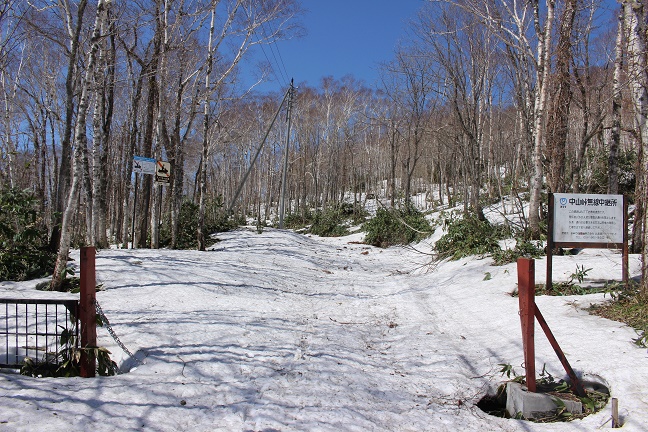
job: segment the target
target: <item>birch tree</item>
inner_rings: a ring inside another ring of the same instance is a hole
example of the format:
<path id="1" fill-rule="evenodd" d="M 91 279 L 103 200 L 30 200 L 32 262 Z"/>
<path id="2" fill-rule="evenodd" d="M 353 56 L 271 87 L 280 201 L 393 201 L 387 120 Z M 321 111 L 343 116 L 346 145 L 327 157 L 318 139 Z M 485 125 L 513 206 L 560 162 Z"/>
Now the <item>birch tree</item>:
<path id="1" fill-rule="evenodd" d="M 548 78 L 551 66 L 550 59 L 551 42 L 555 9 L 555 0 L 546 0 L 547 15 L 543 26 L 540 16 L 540 9 L 538 0 L 532 0 L 534 20 L 534 25 L 538 38 L 536 84 L 534 107 L 534 125 L 533 130 L 534 140 L 531 159 L 533 167 L 530 182 L 529 223 L 530 237 L 539 239 L 540 233 L 540 214 L 541 202 L 540 202 L 543 179 L 542 152 L 545 140 L 545 134 L 546 120 L 545 115 L 549 89 Z"/>
<path id="2" fill-rule="evenodd" d="M 607 194 L 617 194 L 619 185 L 618 172 L 618 152 L 621 140 L 621 126 L 622 94 L 623 81 L 622 83 L 623 70 L 625 22 L 625 13 L 622 8 L 618 15 L 615 47 L 614 54 L 614 65 L 612 87 L 612 122 L 609 148 L 608 167 L 608 183 Z"/>
<path id="3" fill-rule="evenodd" d="M 571 65 L 573 57 L 572 46 L 574 20 L 577 12 L 578 0 L 566 0 L 558 31 L 558 41 L 556 49 L 556 71 L 551 76 L 551 82 L 546 83 L 547 88 L 551 87 L 552 97 L 549 102 L 546 143 L 549 166 L 547 172 L 548 184 L 550 192 L 565 192 L 565 157 L 569 123 L 570 108 L 573 97 Z M 545 68 L 549 69 L 550 65 L 546 64 Z"/>
<path id="4" fill-rule="evenodd" d="M 72 134 L 74 126 L 75 110 L 75 102 L 78 96 L 77 87 L 79 52 L 86 8 L 88 0 L 80 0 L 76 6 L 76 14 L 74 14 L 73 5 L 67 0 L 61 0 L 58 4 L 63 20 L 65 31 L 68 41 L 66 52 L 68 59 L 65 82 L 64 123 L 64 128 L 61 138 L 61 150 L 59 167 L 56 180 L 56 190 L 53 199 L 53 213 L 54 217 L 50 245 L 51 250 L 56 250 L 60 243 L 62 217 L 66 204 L 66 197 L 68 197 L 72 174 Z M 36 24 L 31 24 L 36 31 L 42 33 L 45 38 L 51 37 Z M 52 19 L 58 19 L 56 13 Z"/>
<path id="5" fill-rule="evenodd" d="M 71 242 L 71 228 L 79 196 L 82 179 L 83 160 L 87 151 L 86 118 L 90 100 L 90 86 L 95 65 L 97 53 L 102 35 L 101 29 L 106 10 L 110 5 L 110 0 L 98 0 L 91 41 L 91 45 L 86 64 L 86 68 L 80 84 L 81 91 L 74 136 L 75 149 L 73 163 L 73 176 L 67 203 L 63 213 L 59 246 L 54 272 L 50 286 L 50 290 L 60 290 L 63 283 Z"/>
<path id="6" fill-rule="evenodd" d="M 501 44 L 501 50 L 509 61 L 510 75 L 513 79 L 513 87 L 522 128 L 527 133 L 522 135 L 521 145 L 525 143 L 530 147 L 526 149 L 519 148 L 519 154 L 530 153 L 531 170 L 529 184 L 529 208 L 528 227 L 531 236 L 537 238 L 540 234 L 541 193 L 544 176 L 542 158 L 546 135 L 546 114 L 549 95 L 548 77 L 551 69 L 551 51 L 555 9 L 555 0 L 531 0 L 524 2 L 512 0 L 444 0 L 471 14 L 497 38 Z"/>
<path id="7" fill-rule="evenodd" d="M 115 73 L 116 49 L 115 20 L 110 18 L 110 8 L 106 8 L 106 19 L 101 20 L 101 34 L 108 35 L 100 41 L 100 46 L 98 50 L 98 65 L 95 69 L 94 78 L 94 85 L 97 90 L 93 118 L 93 157 L 92 172 L 93 176 L 91 205 L 92 211 L 90 229 L 90 244 L 103 248 L 108 247 L 107 228 L 107 185 L 109 142 L 111 135 L 115 96 L 115 83 L 116 77 Z"/>
<path id="8" fill-rule="evenodd" d="M 199 197 L 199 220 L 197 236 L 200 250 L 205 250 L 204 220 L 206 197 L 207 168 L 212 144 L 209 138 L 210 129 L 219 113 L 211 113 L 212 108 L 219 106 L 219 101 L 212 101 L 211 96 L 215 94 L 224 94 L 223 89 L 236 73 L 237 67 L 253 46 L 264 44 L 268 44 L 287 36 L 293 27 L 290 21 L 300 12 L 294 0 L 273 0 L 260 3 L 249 0 L 234 0 L 225 4 L 219 9 L 220 0 L 212 0 L 209 36 L 203 107 L 203 133 Z M 215 32 L 215 22 L 216 14 L 219 10 L 224 11 L 224 18 L 220 21 L 218 33 Z M 214 71 L 214 56 L 221 52 L 221 60 Z M 228 56 L 224 51 L 228 44 L 235 44 Z M 259 31 L 263 25 L 265 30 Z"/>
<path id="9" fill-rule="evenodd" d="M 209 136 L 208 138 L 210 123 L 210 81 L 213 68 L 213 44 L 216 8 L 217 3 L 212 4 L 207 51 L 207 65 L 205 77 L 205 99 L 203 103 L 204 108 L 203 117 L 203 138 L 201 158 L 201 166 L 199 204 L 198 227 L 197 231 L 198 249 L 204 251 L 206 247 L 205 242 L 204 224 L 205 222 L 205 205 L 207 177 L 207 162 L 209 154 Z M 240 4 L 236 3 L 234 13 Z"/>
<path id="10" fill-rule="evenodd" d="M 646 209 L 646 202 L 648 195 L 648 170 L 645 165 L 645 158 L 648 153 L 648 65 L 646 49 L 646 28 L 644 18 L 643 2 L 635 0 L 624 0 L 622 4 L 627 35 L 628 67 L 628 74 L 633 107 L 634 123 L 634 129 L 640 145 L 637 178 L 638 182 L 635 195 L 636 199 L 636 207 L 635 218 L 639 220 L 642 226 L 638 226 L 635 222 L 634 231 L 643 233 L 641 237 L 642 268 L 641 289 L 643 295 L 648 295 L 648 242 L 646 238 L 648 234 L 648 213 Z"/>

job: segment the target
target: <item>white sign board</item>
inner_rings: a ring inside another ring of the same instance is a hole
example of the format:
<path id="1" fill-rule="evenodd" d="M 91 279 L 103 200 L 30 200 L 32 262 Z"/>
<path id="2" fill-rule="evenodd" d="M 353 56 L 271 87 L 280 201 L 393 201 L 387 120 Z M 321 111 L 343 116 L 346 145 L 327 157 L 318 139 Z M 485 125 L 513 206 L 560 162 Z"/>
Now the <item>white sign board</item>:
<path id="1" fill-rule="evenodd" d="M 168 185 L 170 184 L 170 171 L 171 167 L 169 162 L 157 161 L 155 176 L 155 184 Z"/>
<path id="2" fill-rule="evenodd" d="M 133 161 L 133 172 L 138 173 L 145 174 L 149 174 L 153 175 L 156 171 L 156 160 L 152 158 L 148 158 L 139 156 L 134 156 Z"/>
<path id="3" fill-rule="evenodd" d="M 624 223 L 624 206 L 623 195 L 581 194 L 573 194 L 555 193 L 554 198 L 554 213 L 553 217 L 554 225 L 553 241 L 557 243 L 623 243 Z"/>

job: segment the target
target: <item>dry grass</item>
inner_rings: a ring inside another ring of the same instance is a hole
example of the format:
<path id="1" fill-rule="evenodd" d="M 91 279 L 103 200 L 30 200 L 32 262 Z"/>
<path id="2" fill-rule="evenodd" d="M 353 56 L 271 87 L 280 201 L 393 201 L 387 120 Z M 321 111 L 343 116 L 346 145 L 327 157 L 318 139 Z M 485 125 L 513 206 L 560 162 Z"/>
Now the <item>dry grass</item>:
<path id="1" fill-rule="evenodd" d="M 619 291 L 612 296 L 612 301 L 599 305 L 595 305 L 590 308 L 590 313 L 612 320 L 622 322 L 636 329 L 640 337 L 634 341 L 639 345 L 645 347 L 648 342 L 648 297 L 641 295 L 638 290 L 634 289 L 627 290 Z"/>

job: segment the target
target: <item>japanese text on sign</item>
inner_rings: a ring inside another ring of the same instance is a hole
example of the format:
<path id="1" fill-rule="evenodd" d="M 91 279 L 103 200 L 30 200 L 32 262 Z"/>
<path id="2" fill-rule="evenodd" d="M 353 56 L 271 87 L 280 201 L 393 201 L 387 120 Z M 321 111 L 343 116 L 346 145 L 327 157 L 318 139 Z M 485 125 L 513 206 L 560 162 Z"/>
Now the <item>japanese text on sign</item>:
<path id="1" fill-rule="evenodd" d="M 554 198 L 554 218 L 554 242 L 563 243 L 623 243 L 624 217 L 623 195 L 569 194 L 555 193 Z"/>

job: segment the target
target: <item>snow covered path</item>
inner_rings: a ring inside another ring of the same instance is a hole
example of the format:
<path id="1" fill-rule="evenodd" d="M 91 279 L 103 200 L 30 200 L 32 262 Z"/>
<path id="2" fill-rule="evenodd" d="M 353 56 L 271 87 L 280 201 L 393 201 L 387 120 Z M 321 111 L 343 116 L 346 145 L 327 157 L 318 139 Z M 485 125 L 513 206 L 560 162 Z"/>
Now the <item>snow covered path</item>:
<path id="1" fill-rule="evenodd" d="M 109 348 L 117 361 L 132 372 L 113 377 L 90 379 L 36 379 L 0 373 L 0 430 L 191 431 L 515 431 L 593 431 L 605 423 L 610 413 L 605 411 L 571 423 L 541 424 L 489 417 L 474 405 L 502 381 L 497 363 L 510 363 L 523 373 L 517 299 L 508 295 L 516 286 L 515 266 L 491 267 L 488 260 L 469 259 L 440 265 L 434 272 L 420 270 L 430 258 L 406 248 L 379 249 L 341 239 L 318 239 L 288 232 L 266 229 L 261 235 L 247 229 L 221 234 L 213 251 L 103 250 L 97 255 L 97 278 L 106 288 L 96 296 L 121 340 L 145 363 L 137 366 L 113 341 L 104 329 L 99 329 L 100 344 Z M 623 430 L 648 430 L 648 356 L 629 342 L 635 333 L 623 325 L 588 315 L 578 307 L 600 300 L 600 296 L 539 298 L 537 302 L 576 371 L 604 376 L 619 401 L 626 424 Z M 612 254 L 590 254 L 577 261 L 595 269 L 593 278 L 618 278 Z M 538 331 L 537 365 L 562 378 L 561 365 Z M 29 290 L 34 285 L 3 282 L 0 290 Z M 556 273 L 573 271 L 573 260 L 555 263 Z M 634 256 L 631 268 L 636 271 L 638 263 Z M 539 262 L 538 279 L 544 270 Z M 486 272 L 493 278 L 483 281 Z"/>

